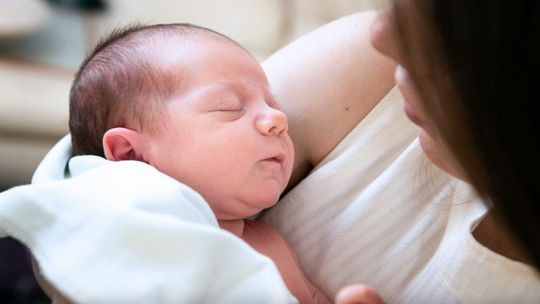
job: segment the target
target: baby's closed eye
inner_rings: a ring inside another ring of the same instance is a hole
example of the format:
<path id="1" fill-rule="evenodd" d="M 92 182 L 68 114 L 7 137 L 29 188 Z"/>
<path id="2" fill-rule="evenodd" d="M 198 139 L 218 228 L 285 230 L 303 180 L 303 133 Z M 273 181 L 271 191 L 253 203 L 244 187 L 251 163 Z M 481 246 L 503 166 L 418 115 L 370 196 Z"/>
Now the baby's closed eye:
<path id="1" fill-rule="evenodd" d="M 238 112 L 243 111 L 243 108 L 219 108 L 219 109 L 212 111 L 214 112 L 218 111 L 223 112 Z"/>
<path id="2" fill-rule="evenodd" d="M 213 114 L 217 115 L 228 121 L 233 120 L 235 120 L 239 118 L 243 115 L 245 111 L 243 107 L 238 105 L 232 106 L 234 105 L 226 106 L 220 106 L 212 107 L 210 111 L 209 112 Z"/>

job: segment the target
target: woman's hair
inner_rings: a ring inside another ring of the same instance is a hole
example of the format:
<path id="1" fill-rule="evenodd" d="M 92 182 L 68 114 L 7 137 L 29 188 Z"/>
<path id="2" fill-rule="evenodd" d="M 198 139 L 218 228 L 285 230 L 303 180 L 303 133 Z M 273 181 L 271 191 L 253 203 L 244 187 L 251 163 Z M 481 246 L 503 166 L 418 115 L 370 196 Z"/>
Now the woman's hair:
<path id="1" fill-rule="evenodd" d="M 70 91 L 70 111 L 69 124 L 74 155 L 96 155 L 104 157 L 102 139 L 107 130 L 118 127 L 145 129 L 149 132 L 156 132 L 159 119 L 153 119 L 160 114 L 161 105 L 186 81 L 182 71 L 175 70 L 163 64 L 159 64 L 159 57 L 163 55 L 162 46 L 167 39 L 193 40 L 198 39 L 211 39 L 231 42 L 238 46 L 236 42 L 225 36 L 212 30 L 189 24 L 161 24 L 146 26 L 136 24 L 114 30 L 98 44 L 81 65 L 76 75 Z"/>
<path id="2" fill-rule="evenodd" d="M 540 2 L 519 0 L 513 1 L 493 0 L 488 2 L 471 0 L 419 0 L 417 1 L 395 1 L 393 14 L 402 42 L 403 52 L 409 57 L 412 78 L 425 101 L 424 105 L 451 153 L 461 165 L 467 176 L 480 195 L 493 203 L 496 212 L 515 235 L 538 269 L 540 265 L 540 205 L 540 161 L 539 118 L 535 109 L 540 100 Z M 403 9 L 403 5 L 412 5 L 415 13 Z"/>

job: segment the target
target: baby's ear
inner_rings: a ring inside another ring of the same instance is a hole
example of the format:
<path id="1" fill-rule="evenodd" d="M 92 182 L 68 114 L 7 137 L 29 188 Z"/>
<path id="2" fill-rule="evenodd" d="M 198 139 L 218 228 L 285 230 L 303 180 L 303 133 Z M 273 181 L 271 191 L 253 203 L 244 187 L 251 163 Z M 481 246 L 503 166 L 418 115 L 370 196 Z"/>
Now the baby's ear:
<path id="1" fill-rule="evenodd" d="M 144 144 L 142 135 L 139 132 L 125 128 L 117 127 L 109 130 L 104 134 L 103 141 L 104 152 L 107 159 L 112 161 L 133 160 L 144 161 L 143 154 Z"/>

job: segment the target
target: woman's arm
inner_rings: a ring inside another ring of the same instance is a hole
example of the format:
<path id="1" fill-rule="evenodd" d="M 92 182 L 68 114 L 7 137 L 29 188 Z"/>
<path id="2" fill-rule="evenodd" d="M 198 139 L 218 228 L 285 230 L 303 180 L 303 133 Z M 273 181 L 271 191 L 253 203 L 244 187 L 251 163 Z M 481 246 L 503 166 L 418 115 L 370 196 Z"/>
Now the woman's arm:
<path id="1" fill-rule="evenodd" d="M 390 90 L 394 85 L 393 75 L 395 64 L 378 53 L 371 45 L 369 31 L 375 12 L 362 12 L 336 20 L 300 38 L 280 50 L 262 63 L 267 74 L 270 84 L 282 109 L 289 117 L 289 132 L 294 142 L 296 155 L 293 173 L 288 189 L 292 188 L 304 178 L 312 168 L 324 159 L 332 150 L 372 109 Z"/>

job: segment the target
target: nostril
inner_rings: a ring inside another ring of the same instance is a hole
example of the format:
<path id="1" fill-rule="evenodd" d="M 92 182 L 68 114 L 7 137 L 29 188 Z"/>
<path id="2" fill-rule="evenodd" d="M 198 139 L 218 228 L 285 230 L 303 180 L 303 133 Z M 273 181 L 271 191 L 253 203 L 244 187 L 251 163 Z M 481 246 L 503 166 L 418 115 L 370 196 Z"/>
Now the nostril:
<path id="1" fill-rule="evenodd" d="M 283 128 L 279 128 L 276 126 L 274 126 L 270 128 L 269 133 L 272 134 L 278 135 L 282 133 L 283 132 Z"/>

